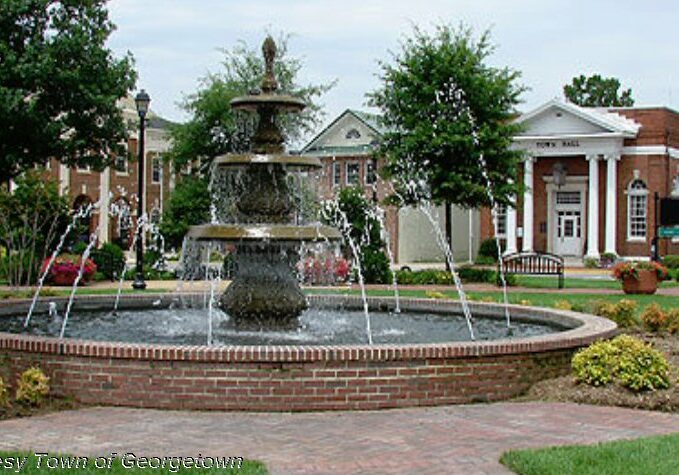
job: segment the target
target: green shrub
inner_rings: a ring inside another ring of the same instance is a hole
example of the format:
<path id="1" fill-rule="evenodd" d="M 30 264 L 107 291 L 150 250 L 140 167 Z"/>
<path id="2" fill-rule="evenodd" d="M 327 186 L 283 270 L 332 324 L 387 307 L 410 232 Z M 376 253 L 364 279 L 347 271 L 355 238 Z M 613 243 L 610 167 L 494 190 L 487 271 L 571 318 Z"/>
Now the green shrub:
<path id="1" fill-rule="evenodd" d="M 385 253 L 381 250 L 376 250 L 370 247 L 368 247 L 363 250 L 362 255 L 361 264 L 364 281 L 369 284 L 386 284 L 392 282 L 392 273 L 390 269 L 390 263 Z"/>
<path id="2" fill-rule="evenodd" d="M 78 255 L 82 255 L 86 250 L 88 246 L 87 242 L 79 241 L 72 246 L 72 249 L 71 254 Z"/>
<path id="3" fill-rule="evenodd" d="M 470 266 L 460 266 L 457 270 L 459 276 L 462 281 L 466 283 L 495 283 L 495 271 L 489 269 L 477 268 Z"/>
<path id="4" fill-rule="evenodd" d="M 481 242 L 478 252 L 477 257 L 477 264 L 481 264 L 478 262 L 479 258 L 484 258 L 488 261 L 492 261 L 491 264 L 496 263 L 498 259 L 498 255 L 497 240 L 494 238 L 487 238 Z"/>
<path id="5" fill-rule="evenodd" d="M 637 304 L 635 301 L 627 299 L 622 299 L 616 304 L 603 301 L 595 301 L 593 304 L 592 313 L 599 316 L 612 320 L 622 328 L 632 327 L 638 325 L 638 321 L 635 316 L 635 313 L 637 309 Z"/>
<path id="6" fill-rule="evenodd" d="M 645 390 L 662 389 L 669 387 L 669 365 L 664 355 L 637 338 L 626 335 L 621 335 L 610 341 L 601 341 L 593 344 L 577 353 L 572 360 L 572 367 L 575 378 L 580 382 L 595 386 L 602 386 L 614 382 L 622 386 L 637 392 Z"/>
<path id="7" fill-rule="evenodd" d="M 18 402 L 29 405 L 37 406 L 41 404 L 49 393 L 50 389 L 49 384 L 49 379 L 42 370 L 36 367 L 31 367 L 22 373 L 17 382 L 16 399 Z"/>
<path id="8" fill-rule="evenodd" d="M 113 243 L 105 243 L 101 248 L 93 251 L 92 254 L 92 258 L 97 266 L 97 270 L 103 274 L 108 280 L 115 280 L 119 278 L 125 266 L 125 256 L 123 250 L 117 245 Z"/>
<path id="9" fill-rule="evenodd" d="M 667 255 L 662 258 L 662 263 L 666 268 L 675 270 L 679 269 L 679 255 Z"/>
<path id="10" fill-rule="evenodd" d="M 2 377 L 0 377 L 0 407 L 6 407 L 9 403 L 9 392 L 5 383 Z"/>
<path id="11" fill-rule="evenodd" d="M 446 271 L 435 269 L 425 269 L 417 271 L 402 270 L 397 272 L 397 283 L 404 285 L 451 285 L 453 282 L 452 275 Z"/>
<path id="12" fill-rule="evenodd" d="M 571 311 L 573 308 L 572 304 L 569 301 L 565 300 L 559 300 L 554 302 L 553 307 L 560 310 L 564 310 Z"/>
<path id="13" fill-rule="evenodd" d="M 667 314 L 657 303 L 652 303 L 644 308 L 640 318 L 645 327 L 652 332 L 657 332 L 666 328 L 668 321 Z"/>
<path id="14" fill-rule="evenodd" d="M 586 257 L 583 262 L 585 267 L 586 268 L 590 269 L 599 268 L 600 263 L 599 259 L 590 257 Z"/>
<path id="15" fill-rule="evenodd" d="M 491 266 L 496 265 L 497 261 L 497 257 L 493 258 L 492 258 L 488 256 L 477 256 L 477 257 L 474 262 L 477 265 Z"/>

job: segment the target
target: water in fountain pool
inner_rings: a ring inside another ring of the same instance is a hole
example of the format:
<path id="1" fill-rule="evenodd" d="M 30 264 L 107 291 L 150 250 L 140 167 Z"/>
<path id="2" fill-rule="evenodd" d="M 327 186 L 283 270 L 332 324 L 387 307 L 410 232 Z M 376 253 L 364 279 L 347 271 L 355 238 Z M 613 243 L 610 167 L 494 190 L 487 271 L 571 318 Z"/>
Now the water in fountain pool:
<path id="1" fill-rule="evenodd" d="M 159 309 L 110 312 L 82 311 L 73 313 L 70 318 L 65 337 L 101 341 L 118 341 L 134 343 L 141 343 L 205 345 L 208 328 L 207 308 L 165 308 Z M 301 314 L 295 327 L 282 329 L 237 328 L 227 314 L 215 308 L 212 321 L 212 345 L 292 345 L 365 344 L 365 322 L 363 309 L 345 310 L 312 307 Z M 460 315 L 445 315 L 430 313 L 403 312 L 398 314 L 374 311 L 371 316 L 373 342 L 377 344 L 436 343 L 455 341 L 468 341 L 469 337 L 465 319 Z M 475 324 L 477 340 L 506 338 L 506 327 L 501 319 L 477 318 Z M 31 334 L 43 336 L 58 336 L 62 322 L 61 317 L 39 314 L 34 316 L 30 330 Z M 555 328 L 539 324 L 516 322 L 514 337 L 523 337 L 551 333 Z M 0 318 L 0 330 L 16 333 L 26 333 L 21 316 Z"/>

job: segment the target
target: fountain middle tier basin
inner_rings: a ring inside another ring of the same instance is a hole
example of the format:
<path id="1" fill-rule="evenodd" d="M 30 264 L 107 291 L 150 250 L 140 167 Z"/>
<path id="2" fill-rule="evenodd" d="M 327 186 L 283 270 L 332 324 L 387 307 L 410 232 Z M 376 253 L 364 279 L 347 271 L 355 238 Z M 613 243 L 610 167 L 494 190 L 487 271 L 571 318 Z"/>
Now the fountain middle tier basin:
<path id="1" fill-rule="evenodd" d="M 249 224 L 245 225 L 227 224 L 208 224 L 191 226 L 187 235 L 190 238 L 197 240 L 215 240 L 231 242 L 252 241 L 284 241 L 305 242 L 319 241 L 338 240 L 342 238 L 341 233 L 335 228 L 323 225 L 299 225 L 277 224 Z"/>
<path id="2" fill-rule="evenodd" d="M 459 302 L 446 300 L 401 299 L 402 315 L 391 314 L 395 302 L 390 298 L 369 298 L 369 305 L 375 316 L 375 346 L 352 342 L 346 335 L 353 333 L 361 341 L 362 301 L 356 297 L 309 295 L 310 309 L 301 315 L 299 330 L 241 330 L 230 325 L 228 314 L 214 317 L 216 346 L 198 346 L 207 325 L 207 310 L 197 311 L 205 296 L 201 294 L 121 296 L 119 316 L 111 315 L 114 296 L 84 296 L 76 299 L 67 334 L 81 337 L 61 339 L 51 336 L 48 305 L 54 301 L 62 314 L 66 299 L 43 299 L 38 303 L 34 331 L 36 335 L 10 332 L 24 330 L 20 323 L 31 301 L 0 302 L 0 353 L 3 375 L 12 381 L 29 366 L 37 365 L 48 373 L 54 393 L 72 396 L 83 403 L 177 409 L 288 411 L 370 409 L 504 400 L 520 394 L 538 380 L 569 373 L 571 355 L 579 348 L 616 333 L 616 325 L 607 319 L 567 311 L 510 306 L 517 333 L 509 337 L 503 328 L 503 307 L 497 304 L 471 303 L 483 341 L 454 341 L 456 325 L 465 331 Z M 422 337 L 422 327 L 428 328 L 430 337 Z M 121 334 L 128 342 L 112 340 Z M 142 340 L 167 343 L 133 343 Z"/>

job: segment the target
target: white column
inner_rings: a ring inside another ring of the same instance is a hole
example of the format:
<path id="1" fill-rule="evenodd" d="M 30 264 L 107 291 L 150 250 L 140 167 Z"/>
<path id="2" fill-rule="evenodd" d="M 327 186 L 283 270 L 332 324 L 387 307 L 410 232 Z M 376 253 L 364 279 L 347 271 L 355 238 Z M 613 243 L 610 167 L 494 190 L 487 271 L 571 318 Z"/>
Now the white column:
<path id="1" fill-rule="evenodd" d="M 517 242 L 516 233 L 517 223 L 516 210 L 513 206 L 508 206 L 506 211 L 507 215 L 506 224 L 506 253 L 508 254 L 517 252 Z"/>
<path id="2" fill-rule="evenodd" d="M 600 256 L 598 243 L 599 227 L 599 191 L 598 180 L 599 182 L 598 170 L 599 160 L 598 155 L 589 155 L 585 158 L 589 161 L 589 185 L 588 192 L 587 241 L 587 248 L 586 257 L 597 258 Z"/>
<path id="3" fill-rule="evenodd" d="M 607 167 L 606 205 L 605 218 L 605 252 L 617 254 L 616 240 L 617 230 L 617 162 L 620 158 L 619 154 L 606 155 Z"/>
<path id="4" fill-rule="evenodd" d="M 106 167 L 100 174 L 100 197 L 99 220 L 100 227 L 99 228 L 99 240 L 100 244 L 106 243 L 110 241 L 109 232 L 109 220 L 110 198 L 110 167 Z"/>
<path id="5" fill-rule="evenodd" d="M 534 211 L 533 198 L 533 188 L 534 184 L 533 177 L 533 166 L 535 161 L 535 157 L 529 156 L 524 161 L 524 186 L 525 188 L 523 198 L 523 241 L 522 250 L 525 252 L 529 252 L 533 251 L 533 235 L 534 231 L 533 220 Z"/>
<path id="6" fill-rule="evenodd" d="M 66 165 L 60 162 L 59 167 L 59 193 L 63 196 L 68 190 L 70 186 L 70 168 Z"/>

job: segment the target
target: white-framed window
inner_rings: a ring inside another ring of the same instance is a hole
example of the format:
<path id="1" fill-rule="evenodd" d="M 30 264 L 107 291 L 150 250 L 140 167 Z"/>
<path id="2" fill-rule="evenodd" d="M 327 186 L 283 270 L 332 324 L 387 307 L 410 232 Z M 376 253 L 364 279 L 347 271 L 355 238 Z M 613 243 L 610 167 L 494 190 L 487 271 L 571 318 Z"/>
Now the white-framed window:
<path id="1" fill-rule="evenodd" d="M 346 162 L 346 185 L 350 186 L 351 185 L 355 185 L 359 184 L 360 180 L 360 163 L 356 162 Z"/>
<path id="2" fill-rule="evenodd" d="M 648 213 L 648 190 L 646 184 L 640 179 L 636 177 L 629 185 L 627 190 L 628 212 L 628 240 L 646 240 L 648 229 L 647 221 Z"/>
<path id="3" fill-rule="evenodd" d="M 150 220 L 151 224 L 156 225 L 160 224 L 161 217 L 161 213 L 159 209 L 156 207 L 154 207 L 151 212 L 150 215 Z"/>
<path id="4" fill-rule="evenodd" d="M 162 166 L 160 157 L 154 156 L 152 159 L 152 183 L 157 184 L 161 182 Z"/>
<path id="5" fill-rule="evenodd" d="M 505 205 L 499 204 L 495 206 L 495 228 L 496 234 L 498 238 L 505 238 L 507 233 L 507 209 Z"/>
<path id="6" fill-rule="evenodd" d="M 341 163 L 337 162 L 333 162 L 332 173 L 332 181 L 333 187 L 339 187 L 341 184 Z"/>
<path id="7" fill-rule="evenodd" d="M 124 155 L 120 155 L 115 157 L 114 166 L 117 174 L 122 175 L 128 174 L 128 163 L 126 158 Z"/>

